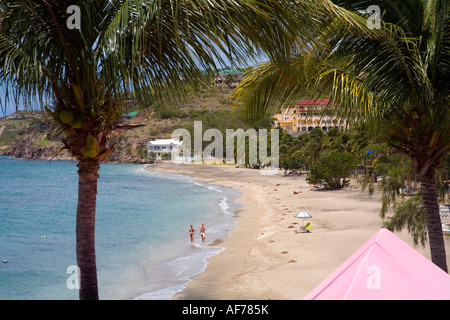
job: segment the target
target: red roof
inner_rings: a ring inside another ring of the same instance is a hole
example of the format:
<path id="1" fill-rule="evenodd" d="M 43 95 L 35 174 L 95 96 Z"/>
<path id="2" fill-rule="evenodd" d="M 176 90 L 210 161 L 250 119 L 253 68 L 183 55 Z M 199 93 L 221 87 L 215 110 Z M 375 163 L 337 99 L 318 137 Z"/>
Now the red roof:
<path id="1" fill-rule="evenodd" d="M 330 100 L 328 99 L 315 99 L 317 100 L 311 99 L 306 99 L 301 101 L 296 105 L 326 105 L 328 104 Z"/>

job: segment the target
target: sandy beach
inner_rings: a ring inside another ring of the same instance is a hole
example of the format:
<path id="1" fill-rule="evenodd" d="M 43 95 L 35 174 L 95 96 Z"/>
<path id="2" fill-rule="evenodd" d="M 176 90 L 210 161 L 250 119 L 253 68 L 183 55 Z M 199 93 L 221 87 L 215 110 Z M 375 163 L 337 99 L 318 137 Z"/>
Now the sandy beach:
<path id="1" fill-rule="evenodd" d="M 257 170 L 224 165 L 175 164 L 170 161 L 150 166 L 150 170 L 183 174 L 207 183 L 221 185 L 239 190 L 242 196 L 236 200 L 243 206 L 237 213 L 236 227 L 231 235 L 218 245 L 226 249 L 209 259 L 206 270 L 189 283 L 184 291 L 174 297 L 174 299 L 199 300 L 203 299 L 226 300 L 230 299 L 283 300 L 301 299 L 379 230 L 382 224 L 379 214 L 381 204 L 379 192 L 371 196 L 366 191 L 362 191 L 360 186 L 356 181 L 352 181 L 349 189 L 334 191 L 311 191 L 303 176 L 285 177 L 281 169 L 276 175 L 263 175 Z M 298 233 L 299 228 L 308 221 L 313 225 L 312 233 Z M 406 231 L 396 234 L 413 247 L 412 237 Z M 300 211 L 308 211 L 313 218 L 303 220 L 293 216 Z M 429 259 L 429 247 L 418 246 L 414 248 Z M 446 239 L 447 254 L 450 250 L 449 240 Z M 448 253 L 446 259 L 450 262 Z"/>

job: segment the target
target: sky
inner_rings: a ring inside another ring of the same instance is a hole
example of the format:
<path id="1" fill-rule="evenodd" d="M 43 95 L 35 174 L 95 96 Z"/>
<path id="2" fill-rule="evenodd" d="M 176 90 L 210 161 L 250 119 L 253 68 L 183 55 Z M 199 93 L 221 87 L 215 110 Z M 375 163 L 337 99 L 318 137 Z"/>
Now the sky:
<path id="1" fill-rule="evenodd" d="M 10 102 L 5 105 L 5 87 L 0 84 L 0 117 L 2 117 L 14 113 L 16 110 L 16 104 L 9 98 Z M 262 56 L 255 59 L 248 58 L 246 65 L 238 66 L 244 68 L 253 65 L 269 59 L 263 53 Z M 38 103 L 34 103 L 32 107 L 33 110 L 40 109 L 44 108 Z M 224 61 L 225 65 L 232 65 L 229 60 L 224 56 L 226 55 L 221 55 Z M 24 110 L 24 104 L 19 102 L 18 106 L 19 110 Z M 215 58 L 218 69 L 220 67 L 220 63 Z"/>
<path id="2" fill-rule="evenodd" d="M 16 104 L 13 99 L 12 100 L 10 95 L 9 100 L 6 104 L 5 101 L 5 95 L 6 97 L 5 87 L 4 87 L 0 85 L 0 117 L 4 117 L 5 116 L 16 112 Z M 25 103 L 18 102 L 20 103 L 17 104 L 20 110 L 24 110 L 24 107 Z M 36 104 L 34 107 L 35 110 L 40 108 L 41 107 Z"/>
<path id="3" fill-rule="evenodd" d="M 6 113 L 5 110 L 5 101 L 4 101 L 6 93 L 5 92 L 5 88 L 1 86 L 0 87 L 0 103 L 1 101 L 0 108 L 0 117 L 2 117 L 4 116 L 15 112 L 15 108 L 13 105 L 9 104 L 6 109 Z"/>
<path id="4" fill-rule="evenodd" d="M 16 112 L 16 104 L 12 101 L 8 101 L 10 102 L 5 105 L 5 87 L 0 85 L 0 117 L 3 117 Z M 264 56 L 255 61 L 250 59 L 247 63 L 248 66 L 267 60 L 268 59 Z M 33 105 L 33 110 L 39 110 L 43 108 L 43 106 L 42 106 L 37 103 Z M 23 110 L 24 109 L 24 105 L 23 103 L 19 103 L 19 110 Z M 246 66 L 242 66 L 240 67 L 244 67 Z M 228 64 L 231 65 L 231 63 Z"/>

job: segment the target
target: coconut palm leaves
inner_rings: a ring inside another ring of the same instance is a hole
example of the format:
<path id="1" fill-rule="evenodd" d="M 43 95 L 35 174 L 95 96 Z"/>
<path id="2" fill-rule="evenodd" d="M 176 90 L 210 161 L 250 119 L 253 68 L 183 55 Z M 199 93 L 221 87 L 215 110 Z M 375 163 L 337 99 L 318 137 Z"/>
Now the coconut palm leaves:
<path id="1" fill-rule="evenodd" d="M 2 104 L 12 99 L 38 99 L 62 133 L 64 146 L 79 162 L 79 190 L 77 214 L 77 260 L 81 275 L 80 299 L 98 299 L 94 238 L 96 187 L 100 162 L 108 157 L 113 147 L 108 145 L 109 136 L 118 125 L 124 99 L 131 94 L 140 101 L 141 105 L 148 106 L 157 99 L 183 94 L 186 87 L 196 87 L 207 81 L 207 76 L 212 75 L 217 66 L 230 62 L 239 64 L 257 56 L 264 50 L 266 55 L 273 58 L 287 55 L 293 32 L 299 28 L 292 16 L 296 1 L 254 0 L 243 1 L 219 0 L 170 1 L 166 0 L 103 0 L 81 1 L 31 0 L 0 0 L 0 85 L 6 88 L 7 96 L 0 98 Z M 80 28 L 69 27 L 67 23 L 74 11 L 67 10 L 69 6 L 76 6 L 79 17 Z"/>
<path id="2" fill-rule="evenodd" d="M 386 141 L 397 151 L 409 155 L 414 171 L 419 172 L 422 182 L 422 191 L 433 262 L 443 269 L 447 269 L 433 173 L 442 165 L 442 159 L 450 149 L 450 130 L 448 123 L 450 116 L 449 56 L 450 48 L 450 6 L 446 0 L 371 1 L 337 0 L 333 1 L 317 1 L 318 13 L 324 8 L 329 8 L 329 14 L 320 18 L 320 22 L 307 28 L 308 32 L 316 34 L 315 39 L 306 45 L 301 40 L 298 49 L 286 64 L 272 61 L 258 66 L 241 85 L 235 93 L 250 116 L 258 116 L 289 105 L 305 96 L 321 98 L 327 97 L 340 106 L 341 116 L 366 122 L 371 130 L 381 132 Z M 370 5 L 379 6 L 382 17 L 379 29 L 368 28 L 364 20 L 369 16 L 365 12 Z M 325 21 L 330 23 L 325 27 L 320 23 Z"/>

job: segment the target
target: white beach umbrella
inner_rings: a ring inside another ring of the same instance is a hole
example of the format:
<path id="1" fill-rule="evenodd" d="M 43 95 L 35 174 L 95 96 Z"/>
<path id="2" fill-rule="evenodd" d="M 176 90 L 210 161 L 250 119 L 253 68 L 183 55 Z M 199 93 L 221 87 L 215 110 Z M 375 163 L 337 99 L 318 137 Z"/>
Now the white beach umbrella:
<path id="1" fill-rule="evenodd" d="M 305 211 L 302 211 L 297 213 L 293 216 L 296 218 L 303 218 L 303 226 L 304 224 L 304 219 L 306 218 L 310 218 L 312 217 L 311 214 Z"/>

